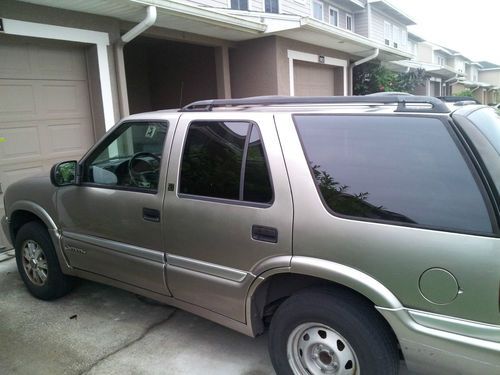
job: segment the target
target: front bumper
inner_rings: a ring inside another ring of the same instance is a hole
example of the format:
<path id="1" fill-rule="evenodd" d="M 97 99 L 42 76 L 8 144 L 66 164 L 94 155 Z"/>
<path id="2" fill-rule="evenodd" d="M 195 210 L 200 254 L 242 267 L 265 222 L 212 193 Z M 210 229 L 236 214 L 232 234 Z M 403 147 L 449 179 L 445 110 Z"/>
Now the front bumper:
<path id="1" fill-rule="evenodd" d="M 10 228 L 8 218 L 5 216 L 1 218 L 0 223 L 1 221 L 1 226 L 3 230 L 5 236 L 8 242 L 12 245 L 12 240 L 10 234 Z"/>
<path id="2" fill-rule="evenodd" d="M 408 368 L 414 372 L 424 374 L 454 375 L 458 374 L 462 375 L 469 374 L 494 375 L 500 374 L 500 342 L 497 332 L 500 327 L 496 326 L 485 325 L 485 330 L 479 330 L 485 332 L 494 330 L 493 337 L 478 338 L 444 330 L 419 323 L 404 309 L 388 309 L 379 307 L 377 309 L 386 319 L 393 329 L 398 339 Z M 483 324 L 475 324 L 476 328 Z"/>

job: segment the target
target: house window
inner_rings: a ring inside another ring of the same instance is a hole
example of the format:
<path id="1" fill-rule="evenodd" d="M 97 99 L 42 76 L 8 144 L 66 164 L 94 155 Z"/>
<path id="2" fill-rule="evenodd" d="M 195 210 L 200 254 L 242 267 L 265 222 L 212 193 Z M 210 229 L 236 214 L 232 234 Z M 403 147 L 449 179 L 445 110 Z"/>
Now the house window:
<path id="1" fill-rule="evenodd" d="M 231 9 L 240 10 L 248 10 L 248 0 L 231 0 Z"/>
<path id="2" fill-rule="evenodd" d="M 391 24 L 385 21 L 384 22 L 384 39 L 385 45 L 389 46 L 391 45 L 392 37 L 392 28 Z"/>
<path id="3" fill-rule="evenodd" d="M 399 48 L 401 43 L 401 30 L 398 26 L 394 25 L 393 26 L 393 47 L 395 48 Z"/>
<path id="4" fill-rule="evenodd" d="M 329 23 L 334 26 L 339 26 L 339 13 L 338 9 L 331 7 L 329 7 Z"/>
<path id="5" fill-rule="evenodd" d="M 438 65 L 443 66 L 445 65 L 445 59 L 441 56 L 437 56 L 437 61 Z"/>
<path id="6" fill-rule="evenodd" d="M 348 30 L 353 31 L 353 18 L 351 14 L 346 14 L 346 29 Z"/>
<path id="7" fill-rule="evenodd" d="M 268 13 L 279 13 L 279 0 L 265 0 L 265 12 Z"/>
<path id="8" fill-rule="evenodd" d="M 313 1 L 313 5 L 312 3 L 313 9 L 313 17 L 318 20 L 323 21 L 324 19 L 324 13 L 323 3 L 322 3 L 318 1 Z"/>

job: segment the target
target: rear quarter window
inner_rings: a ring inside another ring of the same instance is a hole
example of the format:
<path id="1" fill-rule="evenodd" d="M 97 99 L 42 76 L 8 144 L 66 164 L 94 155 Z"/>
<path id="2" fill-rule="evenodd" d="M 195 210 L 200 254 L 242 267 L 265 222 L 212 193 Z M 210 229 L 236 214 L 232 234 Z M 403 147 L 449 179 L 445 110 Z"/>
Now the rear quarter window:
<path id="1" fill-rule="evenodd" d="M 383 221 L 396 224 L 464 232 L 491 234 L 493 229 L 487 207 L 481 191 L 469 166 L 445 123 L 436 118 L 422 117 L 383 116 L 306 115 L 296 115 L 294 119 L 312 174 L 325 205 L 333 213 L 364 220 Z"/>

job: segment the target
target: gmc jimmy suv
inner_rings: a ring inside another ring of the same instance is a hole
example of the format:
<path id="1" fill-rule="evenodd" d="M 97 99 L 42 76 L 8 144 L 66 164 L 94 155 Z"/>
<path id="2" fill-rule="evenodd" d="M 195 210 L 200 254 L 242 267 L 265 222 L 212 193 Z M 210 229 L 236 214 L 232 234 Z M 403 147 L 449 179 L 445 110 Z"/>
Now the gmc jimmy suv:
<path id="1" fill-rule="evenodd" d="M 31 294 L 46 301 L 68 294 L 76 277 L 105 283 L 184 309 L 253 337 L 269 329 L 269 352 L 277 374 L 330 374 L 397 375 L 401 358 L 411 371 L 433 374 L 500 374 L 500 233 L 499 229 L 500 153 L 500 119 L 493 108 L 470 104 L 452 112 L 440 99 L 415 96 L 380 95 L 371 97 L 263 97 L 195 102 L 179 110 L 160 111 L 129 116 L 115 126 L 79 161 L 67 161 L 53 166 L 50 178 L 32 178 L 12 184 L 6 192 L 3 228 L 15 247 L 18 270 Z"/>

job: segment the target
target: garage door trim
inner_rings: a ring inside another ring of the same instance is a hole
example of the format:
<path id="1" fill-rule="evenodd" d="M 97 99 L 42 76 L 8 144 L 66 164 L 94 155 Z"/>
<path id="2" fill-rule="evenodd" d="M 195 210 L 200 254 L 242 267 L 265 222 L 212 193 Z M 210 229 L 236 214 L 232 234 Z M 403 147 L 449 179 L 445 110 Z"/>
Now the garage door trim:
<path id="1" fill-rule="evenodd" d="M 290 96 L 294 96 L 295 92 L 294 71 L 294 60 L 309 62 L 319 64 L 320 56 L 315 54 L 313 54 L 297 51 L 291 50 L 287 51 L 289 62 L 289 70 L 290 92 Z M 343 67 L 343 87 L 344 95 L 347 95 L 347 71 L 348 61 L 341 59 L 325 56 L 324 57 L 324 63 L 320 63 L 323 65 L 327 65 L 339 67 Z"/>
<path id="2" fill-rule="evenodd" d="M 4 29 L 4 33 L 14 35 L 59 40 L 82 43 L 95 44 L 97 48 L 97 53 L 100 83 L 105 126 L 107 131 L 114 125 L 115 121 L 109 65 L 107 47 L 109 44 L 109 37 L 108 33 L 82 29 L 65 27 L 46 24 L 29 22 L 10 19 L 3 19 Z"/>

